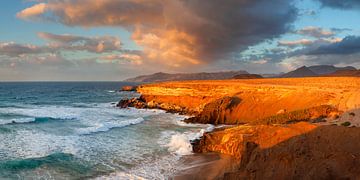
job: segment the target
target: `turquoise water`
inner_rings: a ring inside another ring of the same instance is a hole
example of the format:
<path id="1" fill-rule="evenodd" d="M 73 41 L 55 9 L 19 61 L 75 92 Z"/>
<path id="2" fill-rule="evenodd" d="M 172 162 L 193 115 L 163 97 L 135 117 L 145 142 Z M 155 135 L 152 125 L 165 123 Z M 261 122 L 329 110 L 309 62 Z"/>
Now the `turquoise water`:
<path id="1" fill-rule="evenodd" d="M 197 137 L 201 134 L 200 130 L 210 126 L 200 125 L 185 125 L 179 122 L 184 116 L 166 113 L 158 110 L 120 109 L 115 107 L 115 103 L 121 99 L 140 96 L 133 92 L 117 92 L 120 87 L 130 83 L 110 82 L 51 82 L 30 82 L 28 83 L 0 83 L 0 179 L 142 179 L 166 179 L 177 171 L 178 159 L 183 155 L 191 153 L 191 149 L 188 140 Z"/>

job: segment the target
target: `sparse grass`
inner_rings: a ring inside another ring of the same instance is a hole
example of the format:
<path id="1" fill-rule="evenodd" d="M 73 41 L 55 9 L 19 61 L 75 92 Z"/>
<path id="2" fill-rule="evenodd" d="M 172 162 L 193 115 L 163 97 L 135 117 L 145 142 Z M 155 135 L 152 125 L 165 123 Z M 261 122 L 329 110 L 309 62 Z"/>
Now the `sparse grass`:
<path id="1" fill-rule="evenodd" d="M 351 123 L 347 121 L 348 122 L 344 122 L 340 125 L 347 127 L 351 125 Z"/>

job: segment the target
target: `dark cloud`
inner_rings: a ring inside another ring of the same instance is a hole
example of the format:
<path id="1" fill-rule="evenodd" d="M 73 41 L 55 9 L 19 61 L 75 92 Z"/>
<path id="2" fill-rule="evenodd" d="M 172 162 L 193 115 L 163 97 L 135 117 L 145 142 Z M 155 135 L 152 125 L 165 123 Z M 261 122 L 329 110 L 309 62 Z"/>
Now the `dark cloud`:
<path id="1" fill-rule="evenodd" d="M 308 53 L 310 55 L 319 55 L 334 54 L 338 54 L 342 55 L 358 53 L 360 52 L 360 37 L 358 36 L 346 36 L 342 41 L 334 43 L 327 45 L 321 46 L 313 50 Z"/>
<path id="2" fill-rule="evenodd" d="M 280 0 L 226 0 L 222 1 L 182 0 L 165 1 L 161 0 L 104 0 L 100 1 L 88 0 L 75 0 L 71 1 L 55 0 L 37 4 L 18 13 L 19 18 L 30 20 L 35 19 L 52 20 L 70 26 L 92 27 L 97 26 L 121 26 L 133 32 L 132 39 L 139 45 L 144 47 L 144 53 L 148 59 L 157 60 L 173 66 L 179 66 L 189 64 L 197 64 L 230 58 L 232 53 L 236 53 L 266 40 L 272 39 L 289 31 L 290 25 L 297 18 L 297 10 L 293 4 L 293 0 L 284 1 Z"/>
<path id="3" fill-rule="evenodd" d="M 317 0 L 321 2 L 323 6 L 331 7 L 332 8 L 349 9 L 360 9 L 360 1 L 358 0 Z"/>

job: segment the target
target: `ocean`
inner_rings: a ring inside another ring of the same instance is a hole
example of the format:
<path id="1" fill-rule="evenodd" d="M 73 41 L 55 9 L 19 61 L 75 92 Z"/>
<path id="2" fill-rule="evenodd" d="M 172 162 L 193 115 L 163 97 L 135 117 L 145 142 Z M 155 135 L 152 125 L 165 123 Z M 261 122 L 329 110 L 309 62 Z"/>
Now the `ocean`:
<path id="1" fill-rule="evenodd" d="M 118 100 L 140 96 L 136 93 L 117 91 L 123 86 L 136 84 L 121 82 L 0 82 L 0 179 L 167 179 L 179 170 L 179 160 L 182 156 L 192 154 L 189 140 L 200 137 L 204 131 L 211 130 L 212 126 L 208 125 L 188 125 L 180 121 L 187 116 L 169 113 L 159 110 L 149 110 L 129 108 L 125 109 L 120 109 L 115 106 Z"/>

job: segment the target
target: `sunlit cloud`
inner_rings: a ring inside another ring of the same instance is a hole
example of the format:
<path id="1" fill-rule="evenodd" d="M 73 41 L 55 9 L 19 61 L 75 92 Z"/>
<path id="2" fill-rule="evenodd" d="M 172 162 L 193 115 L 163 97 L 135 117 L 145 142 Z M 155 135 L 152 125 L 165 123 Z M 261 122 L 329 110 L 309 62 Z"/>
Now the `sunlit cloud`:
<path id="1" fill-rule="evenodd" d="M 281 46 L 294 46 L 305 45 L 309 45 L 313 43 L 313 41 L 308 39 L 299 39 L 301 40 L 287 41 L 280 41 L 277 43 Z"/>
<path id="2" fill-rule="evenodd" d="M 302 35 L 304 35 L 318 38 L 329 37 L 334 36 L 336 34 L 330 30 L 328 30 L 318 27 L 310 26 L 306 26 L 308 27 L 305 27 L 295 32 Z"/>
<path id="3" fill-rule="evenodd" d="M 290 28 L 290 24 L 296 19 L 297 11 L 292 2 L 280 0 L 271 1 L 263 0 L 240 0 L 210 1 L 205 2 L 200 0 L 189 1 L 135 0 L 103 0 L 99 1 L 85 0 L 63 1 L 55 0 L 45 2 L 41 11 L 36 11 L 41 5 L 37 4 L 18 13 L 18 17 L 26 20 L 39 19 L 57 22 L 70 26 L 92 27 L 103 26 L 117 26 L 122 27 L 133 33 L 132 38 L 136 43 L 144 49 L 144 57 L 152 61 L 175 67 L 182 67 L 192 65 L 200 65 L 231 58 L 233 54 L 246 50 L 249 46 L 275 38 L 287 32 Z M 37 13 L 26 13 L 33 11 Z"/>

